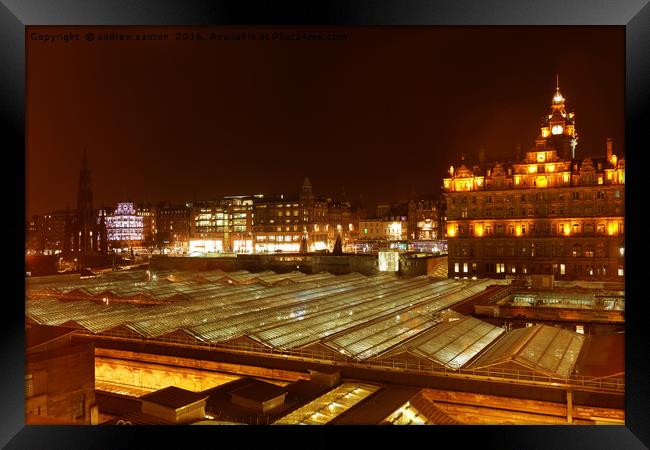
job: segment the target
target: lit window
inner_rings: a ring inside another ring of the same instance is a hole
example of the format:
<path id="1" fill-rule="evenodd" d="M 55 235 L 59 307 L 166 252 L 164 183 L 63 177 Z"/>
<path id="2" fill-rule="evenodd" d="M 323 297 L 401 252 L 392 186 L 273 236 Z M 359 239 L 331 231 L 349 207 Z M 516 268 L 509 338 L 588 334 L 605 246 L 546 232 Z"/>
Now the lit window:
<path id="1" fill-rule="evenodd" d="M 463 272 L 466 273 L 468 272 L 468 263 L 463 263 Z"/>
<path id="2" fill-rule="evenodd" d="M 576 325 L 576 333 L 583 334 L 584 334 L 584 326 L 582 325 Z"/>
<path id="3" fill-rule="evenodd" d="M 619 249 L 620 256 L 624 256 L 624 247 L 622 247 L 620 248 Z"/>
<path id="4" fill-rule="evenodd" d="M 454 268 L 455 273 L 458 273 L 459 271 L 459 263 L 455 263 Z"/>
<path id="5" fill-rule="evenodd" d="M 532 327 L 533 325 L 533 323 L 526 323 L 526 327 Z"/>
<path id="6" fill-rule="evenodd" d="M 560 264 L 560 273 L 561 275 L 565 275 L 566 273 L 566 268 L 565 264 Z"/>
<path id="7" fill-rule="evenodd" d="M 624 270 L 622 266 L 619 266 L 618 269 L 618 276 L 624 276 Z"/>

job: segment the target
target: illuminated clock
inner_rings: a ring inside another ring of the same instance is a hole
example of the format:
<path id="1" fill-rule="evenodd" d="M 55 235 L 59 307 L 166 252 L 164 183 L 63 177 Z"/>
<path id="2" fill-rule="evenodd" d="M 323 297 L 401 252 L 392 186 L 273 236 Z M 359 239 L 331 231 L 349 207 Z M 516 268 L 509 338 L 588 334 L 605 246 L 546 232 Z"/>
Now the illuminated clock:
<path id="1" fill-rule="evenodd" d="M 563 131 L 563 127 L 560 125 L 556 125 L 552 127 L 552 131 L 551 129 L 553 135 L 557 135 L 562 133 Z"/>

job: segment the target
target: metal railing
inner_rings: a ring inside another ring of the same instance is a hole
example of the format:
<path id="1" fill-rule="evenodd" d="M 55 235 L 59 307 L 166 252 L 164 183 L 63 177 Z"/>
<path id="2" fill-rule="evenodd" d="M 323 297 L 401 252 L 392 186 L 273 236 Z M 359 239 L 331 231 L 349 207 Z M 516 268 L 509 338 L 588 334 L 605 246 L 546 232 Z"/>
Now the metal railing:
<path id="1" fill-rule="evenodd" d="M 97 334 L 84 330 L 77 330 L 78 334 L 99 338 L 105 338 L 137 342 L 187 347 L 191 348 L 249 354 L 266 357 L 281 358 L 300 361 L 369 369 L 376 369 L 424 375 L 442 376 L 487 381 L 549 386 L 567 389 L 576 388 L 618 393 L 625 393 L 625 382 L 623 377 L 588 377 L 575 375 L 568 377 L 554 377 L 533 371 L 495 367 L 487 367 L 479 369 L 454 369 L 431 362 L 419 361 L 414 363 L 392 359 L 358 361 L 342 353 L 340 354 L 300 349 L 280 350 L 262 345 L 234 342 L 211 343 L 196 339 L 189 335 L 185 338 L 166 336 L 147 339 L 135 333 L 106 332 Z"/>

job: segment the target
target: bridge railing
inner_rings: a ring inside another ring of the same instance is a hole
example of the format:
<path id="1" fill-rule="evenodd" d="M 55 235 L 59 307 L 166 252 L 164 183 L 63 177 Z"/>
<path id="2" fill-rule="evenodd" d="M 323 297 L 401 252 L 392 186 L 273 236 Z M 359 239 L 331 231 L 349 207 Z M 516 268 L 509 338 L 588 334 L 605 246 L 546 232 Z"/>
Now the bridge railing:
<path id="1" fill-rule="evenodd" d="M 498 367 L 488 367 L 477 369 L 464 368 L 456 369 L 419 359 L 417 363 L 392 359 L 365 360 L 359 361 L 343 353 L 296 349 L 280 350 L 260 344 L 241 342 L 228 342 L 214 343 L 202 341 L 189 335 L 185 337 L 175 336 L 163 336 L 147 339 L 136 333 L 109 331 L 97 334 L 80 329 L 77 333 L 89 336 L 141 342 L 145 341 L 155 344 L 162 344 L 231 352 L 253 354 L 259 356 L 288 359 L 345 366 L 439 376 L 447 376 L 455 378 L 471 378 L 502 382 L 540 384 L 566 388 L 577 387 L 590 388 L 605 391 L 624 392 L 625 388 L 624 377 L 604 377 L 599 378 L 574 375 L 569 377 L 553 377 L 539 372 Z"/>

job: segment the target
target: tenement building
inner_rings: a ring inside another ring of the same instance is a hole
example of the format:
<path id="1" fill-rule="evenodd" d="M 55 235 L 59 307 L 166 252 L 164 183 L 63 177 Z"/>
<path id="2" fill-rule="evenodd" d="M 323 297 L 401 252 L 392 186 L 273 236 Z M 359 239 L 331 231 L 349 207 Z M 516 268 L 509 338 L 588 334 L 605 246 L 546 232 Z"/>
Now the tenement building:
<path id="1" fill-rule="evenodd" d="M 190 254 L 206 254 L 222 252 L 251 253 L 253 249 L 252 229 L 253 221 L 253 196 L 226 196 L 217 200 L 194 202 L 191 213 L 189 248 Z"/>
<path id="2" fill-rule="evenodd" d="M 334 242 L 328 242 L 328 232 L 331 240 L 333 233 L 329 233 L 330 229 L 328 222 L 328 200 L 313 196 L 310 180 L 305 178 L 298 196 L 286 196 L 266 197 L 255 201 L 254 210 L 254 226 L 255 244 L 254 248 L 256 252 L 271 252 L 280 251 L 285 252 L 314 251 L 323 250 L 331 247 Z"/>
<path id="3" fill-rule="evenodd" d="M 165 254 L 182 254 L 188 252 L 189 245 L 190 227 L 192 208 L 191 203 L 179 204 L 159 203 L 156 208 L 155 213 L 155 228 L 156 244 L 159 250 Z"/>
<path id="4" fill-rule="evenodd" d="M 63 250 L 64 244 L 66 238 L 65 231 L 66 220 L 68 220 L 69 211 L 65 210 L 56 210 L 40 215 L 35 215 L 29 220 L 27 229 L 26 240 L 27 249 L 34 254 L 46 255 L 51 254 L 58 254 Z"/>
<path id="5" fill-rule="evenodd" d="M 576 158 L 577 136 L 574 113 L 565 111 L 565 100 L 558 87 L 552 100 L 551 111 L 544 119 L 534 147 L 511 163 L 482 164 L 472 165 L 464 162 L 457 170 L 452 166 L 443 186 L 447 210 L 446 232 L 449 248 L 448 269 L 450 277 L 504 277 L 508 275 L 551 274 L 560 279 L 622 280 L 624 276 L 624 210 L 625 160 L 614 155 L 611 138 L 606 141 L 606 157 Z"/>

